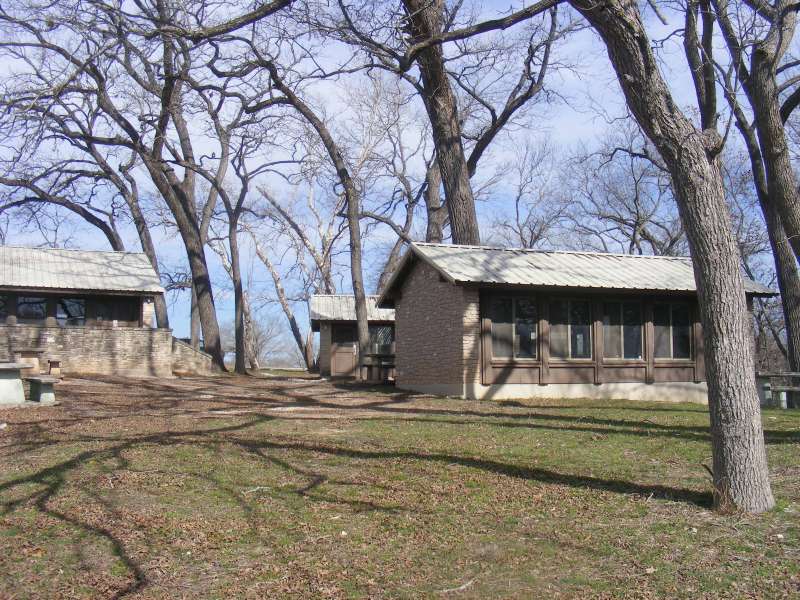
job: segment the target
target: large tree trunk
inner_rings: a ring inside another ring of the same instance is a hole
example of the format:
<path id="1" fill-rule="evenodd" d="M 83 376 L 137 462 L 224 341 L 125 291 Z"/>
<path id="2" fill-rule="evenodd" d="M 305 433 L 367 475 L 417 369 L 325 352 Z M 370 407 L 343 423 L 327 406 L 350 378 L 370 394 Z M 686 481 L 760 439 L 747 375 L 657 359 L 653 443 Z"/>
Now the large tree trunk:
<path id="1" fill-rule="evenodd" d="M 748 151 L 754 184 L 764 218 L 775 263 L 787 336 L 786 354 L 791 370 L 796 372 L 800 367 L 800 275 L 795 257 L 785 231 L 779 210 L 775 203 L 771 200 L 765 163 L 753 126 L 739 104 L 737 98 L 732 90 L 726 90 L 726 97 Z M 794 407 L 796 394 L 790 394 L 790 401 Z"/>
<path id="2" fill-rule="evenodd" d="M 156 251 L 148 225 L 139 205 L 138 200 L 130 194 L 127 199 L 127 204 L 129 208 L 134 225 L 135 225 L 142 248 L 156 274 L 160 276 L 160 273 Z M 169 328 L 169 321 L 166 300 L 163 294 L 158 294 L 155 298 L 155 311 L 157 324 L 159 328 Z"/>
<path id="3" fill-rule="evenodd" d="M 231 257 L 231 276 L 234 289 L 235 317 L 235 372 L 241 374 L 247 374 L 245 329 L 244 316 L 244 293 L 241 274 L 238 241 L 238 215 L 233 218 L 229 217 L 229 242 Z"/>
<path id="4" fill-rule="evenodd" d="M 444 224 L 447 216 L 445 208 L 442 204 L 440 195 L 441 177 L 440 171 L 437 163 L 433 163 L 429 167 L 426 173 L 426 187 L 424 196 L 426 207 L 427 222 L 425 242 L 440 243 L 444 240 Z"/>
<path id="5" fill-rule="evenodd" d="M 188 257 L 190 269 L 192 274 L 193 286 L 197 300 L 196 305 L 203 336 L 205 353 L 210 354 L 216 367 L 225 370 L 224 359 L 224 354 L 222 350 L 219 328 L 216 314 L 210 278 L 203 248 L 199 235 L 186 235 L 181 231 Z"/>
<path id="6" fill-rule="evenodd" d="M 703 330 L 711 426 L 715 504 L 719 509 L 761 512 L 774 506 L 769 480 L 759 403 L 756 390 L 751 333 L 737 244 L 733 234 L 714 147 L 719 138 L 697 130 L 678 109 L 662 77 L 636 4 L 626 0 L 607 0 L 599 4 L 591 0 L 571 0 L 571 4 L 581 12 L 603 39 L 630 110 L 659 151 L 670 172 L 680 213 L 692 254 Z"/>
<path id="7" fill-rule="evenodd" d="M 436 154 L 444 187 L 454 244 L 480 244 L 480 235 L 475 205 L 465 153 L 462 143 L 461 126 L 458 113 L 457 101 L 446 72 L 441 45 L 433 45 L 420 51 L 416 60 L 421 76 L 424 102 L 431 125 Z M 414 41 L 424 40 L 441 32 L 444 6 L 442 0 L 402 0 L 408 15 L 408 28 Z"/>
<path id="8" fill-rule="evenodd" d="M 758 137 L 765 164 L 769 198 L 779 211 L 781 221 L 796 259 L 800 259 L 800 203 L 798 199 L 797 181 L 792 165 L 784 126 L 781 119 L 778 93 L 773 65 L 766 53 L 756 48 L 753 54 L 752 69 L 749 81 L 744 84 L 752 105 Z"/>

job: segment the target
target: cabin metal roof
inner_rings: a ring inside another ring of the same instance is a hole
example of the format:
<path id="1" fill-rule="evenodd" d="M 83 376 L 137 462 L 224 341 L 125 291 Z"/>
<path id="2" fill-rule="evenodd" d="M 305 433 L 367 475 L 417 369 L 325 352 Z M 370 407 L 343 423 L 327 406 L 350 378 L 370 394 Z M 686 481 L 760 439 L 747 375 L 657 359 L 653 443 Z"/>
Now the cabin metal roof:
<path id="1" fill-rule="evenodd" d="M 444 277 L 454 283 L 498 284 L 564 288 L 682 292 L 697 292 L 692 263 L 689 257 L 649 256 L 588 252 L 548 251 L 480 246 L 466 246 L 445 244 L 413 243 L 383 292 L 382 301 L 392 296 L 396 287 L 401 283 L 409 260 L 416 257 L 431 265 Z M 760 295 L 776 295 L 773 290 L 745 276 L 745 292 Z"/>
<path id="2" fill-rule="evenodd" d="M 309 308 L 311 321 L 356 321 L 355 300 L 354 295 L 313 295 L 310 299 Z M 382 309 L 377 307 L 378 296 L 368 294 L 366 298 L 368 317 L 369 321 L 395 321 L 395 309 Z"/>
<path id="3" fill-rule="evenodd" d="M 0 246 L 0 288 L 27 290 L 68 290 L 151 293 L 164 293 L 158 277 L 145 254 L 129 252 L 95 251 L 7 246 Z"/>

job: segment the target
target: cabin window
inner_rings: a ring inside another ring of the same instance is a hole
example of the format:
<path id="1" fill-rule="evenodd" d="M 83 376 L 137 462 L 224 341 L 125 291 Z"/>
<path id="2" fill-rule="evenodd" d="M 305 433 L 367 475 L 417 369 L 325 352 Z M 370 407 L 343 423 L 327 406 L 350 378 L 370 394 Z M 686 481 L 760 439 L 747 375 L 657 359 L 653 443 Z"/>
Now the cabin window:
<path id="1" fill-rule="evenodd" d="M 390 325 L 369 325 L 370 352 L 376 354 L 384 354 L 382 355 L 392 354 L 392 345 L 394 341 L 394 328 Z"/>
<path id="2" fill-rule="evenodd" d="M 29 297 L 21 296 L 17 298 L 17 318 L 19 323 L 26 324 L 43 324 L 47 316 L 47 299 L 40 297 Z"/>
<path id="3" fill-rule="evenodd" d="M 615 359 L 639 359 L 643 358 L 642 349 L 642 329 L 641 306 L 639 302 L 604 302 L 603 332 L 604 357 Z"/>
<path id="4" fill-rule="evenodd" d="M 691 328 L 692 324 L 690 306 L 684 303 L 660 303 L 654 305 L 653 311 L 655 358 L 660 359 L 691 359 Z"/>
<path id="5" fill-rule="evenodd" d="M 139 322 L 139 302 L 135 299 L 124 297 L 116 297 L 114 298 L 99 298 L 93 301 L 94 309 L 94 318 L 99 323 L 107 323 L 112 324 L 116 321 L 118 325 L 124 326 Z"/>
<path id="6" fill-rule="evenodd" d="M 588 359 L 592 357 L 591 342 L 591 312 L 589 300 L 553 300 L 550 304 L 550 353 L 554 358 L 569 359 Z"/>
<path id="7" fill-rule="evenodd" d="M 346 345 L 351 346 L 357 343 L 358 336 L 356 327 L 355 325 L 341 324 L 335 324 L 332 328 L 332 343 L 342 345 Z"/>
<path id="8" fill-rule="evenodd" d="M 492 298 L 489 304 L 489 316 L 491 320 L 492 356 L 496 358 L 508 358 L 533 359 L 537 358 L 538 326 L 538 314 L 536 300 L 528 297 L 506 298 Z"/>
<path id="9" fill-rule="evenodd" d="M 74 298 L 62 298 L 58 300 L 57 306 L 56 319 L 60 326 L 82 326 L 85 324 L 86 312 L 86 303 L 84 299 Z"/>

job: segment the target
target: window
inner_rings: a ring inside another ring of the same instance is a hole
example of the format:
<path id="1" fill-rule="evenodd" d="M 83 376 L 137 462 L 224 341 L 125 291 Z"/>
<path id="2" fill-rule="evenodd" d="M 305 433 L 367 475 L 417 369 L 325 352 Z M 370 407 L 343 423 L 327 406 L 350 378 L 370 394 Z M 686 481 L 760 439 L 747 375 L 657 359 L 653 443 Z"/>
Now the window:
<path id="1" fill-rule="evenodd" d="M 19 323 L 26 324 L 43 324 L 47 315 L 47 299 L 39 297 L 21 297 L 17 298 L 17 318 Z"/>
<path id="2" fill-rule="evenodd" d="M 394 341 L 394 328 L 390 325 L 369 325 L 370 352 L 376 354 L 392 354 L 392 345 Z"/>
<path id="3" fill-rule="evenodd" d="M 356 327 L 355 325 L 337 324 L 332 325 L 332 343 L 340 345 L 346 345 L 351 346 L 356 344 L 358 337 Z"/>
<path id="4" fill-rule="evenodd" d="M 85 325 L 86 311 L 85 299 L 72 298 L 62 298 L 58 300 L 56 316 L 57 321 L 60 326 L 81 326 Z"/>
<path id="5" fill-rule="evenodd" d="M 538 327 L 538 318 L 536 300 L 532 298 L 521 298 L 492 298 L 489 303 L 488 315 L 491 320 L 492 354 L 493 358 L 508 358 L 535 359 L 537 355 Z"/>
<path id="6" fill-rule="evenodd" d="M 654 305 L 653 311 L 655 358 L 691 359 L 691 328 L 692 324 L 689 304 L 670 304 L 664 303 Z"/>
<path id="7" fill-rule="evenodd" d="M 519 358 L 530 358 L 532 359 L 537 357 L 537 328 L 538 322 L 537 309 L 535 300 L 527 298 L 516 298 L 514 304 L 514 328 L 515 356 Z"/>
<path id="8" fill-rule="evenodd" d="M 556 358 L 588 359 L 592 357 L 591 344 L 591 312 L 589 300 L 555 300 L 550 302 L 550 354 Z"/>
<path id="9" fill-rule="evenodd" d="M 0 296 L 0 324 L 4 324 L 9 314 L 9 298 L 6 296 Z"/>
<path id="10" fill-rule="evenodd" d="M 111 301 L 103 299 L 98 299 L 93 302 L 96 322 L 110 322 L 114 320 L 114 307 Z"/>
<path id="11" fill-rule="evenodd" d="M 641 307 L 638 302 L 604 302 L 603 329 L 604 358 L 642 359 L 642 330 Z"/>

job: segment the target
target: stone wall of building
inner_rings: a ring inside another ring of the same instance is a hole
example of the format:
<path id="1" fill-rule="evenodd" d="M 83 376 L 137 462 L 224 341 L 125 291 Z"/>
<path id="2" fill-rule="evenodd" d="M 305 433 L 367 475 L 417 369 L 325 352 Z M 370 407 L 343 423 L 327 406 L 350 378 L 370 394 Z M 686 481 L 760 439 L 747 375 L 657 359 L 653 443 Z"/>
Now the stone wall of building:
<path id="1" fill-rule="evenodd" d="M 477 316 L 472 314 L 472 304 L 477 311 L 477 293 L 454 285 L 442 279 L 436 270 L 420 261 L 412 269 L 403 287 L 403 294 L 396 304 L 396 353 L 395 357 L 397 386 L 402 388 L 418 385 L 441 386 L 442 390 L 455 389 L 463 385 L 465 352 L 464 345 L 465 302 L 470 306 L 468 321 L 472 321 Z M 473 348 L 467 350 L 468 360 L 473 361 Z"/>
<path id="2" fill-rule="evenodd" d="M 211 374 L 214 370 L 212 359 L 210 355 L 204 352 L 197 350 L 190 345 L 176 338 L 172 338 L 172 356 L 171 369 L 173 373 L 181 375 L 189 374 L 196 375 L 206 375 Z"/>
<path id="3" fill-rule="evenodd" d="M 463 287 L 463 314 L 462 319 L 463 341 L 463 368 L 464 384 L 470 384 L 481 383 L 481 329 L 479 288 L 475 287 Z"/>
<path id="4" fill-rule="evenodd" d="M 63 373 L 86 374 L 115 374 L 131 376 L 146 376 L 167 377 L 172 375 L 172 336 L 170 330 L 125 327 L 113 328 L 69 327 L 51 327 L 18 324 L 14 325 L 0 325 L 0 360 L 13 360 L 14 351 L 36 348 L 43 348 L 43 358 L 60 358 Z"/>

